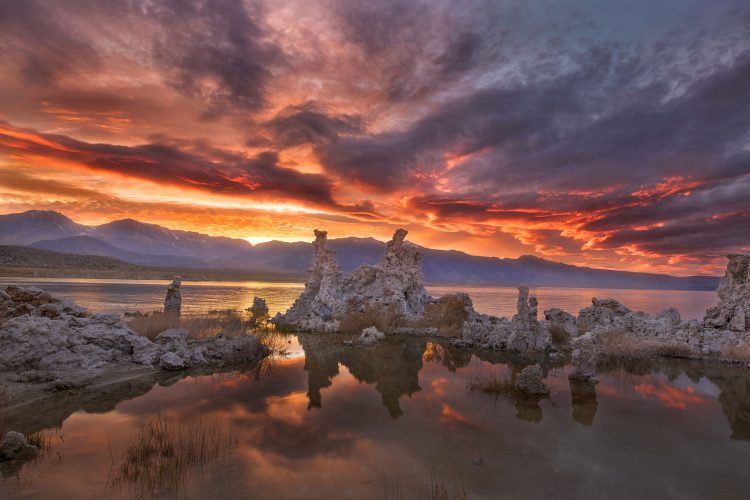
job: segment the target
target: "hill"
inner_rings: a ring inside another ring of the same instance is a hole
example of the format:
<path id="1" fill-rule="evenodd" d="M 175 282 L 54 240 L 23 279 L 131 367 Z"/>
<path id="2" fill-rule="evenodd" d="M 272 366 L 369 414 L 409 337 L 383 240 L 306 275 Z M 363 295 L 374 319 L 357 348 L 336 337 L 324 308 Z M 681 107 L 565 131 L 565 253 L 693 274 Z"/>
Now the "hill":
<path id="1" fill-rule="evenodd" d="M 0 244 L 13 245 L 21 244 L 55 252 L 78 255 L 78 266 L 101 264 L 101 262 L 81 260 L 81 256 L 101 256 L 116 259 L 119 263 L 159 269 L 192 269 L 191 273 L 197 275 L 200 269 L 208 276 L 211 270 L 224 270 L 236 280 L 241 275 L 303 276 L 312 261 L 312 248 L 309 243 L 272 241 L 253 246 L 245 240 L 211 236 L 196 232 L 175 230 L 126 218 L 98 226 L 83 226 L 56 212 L 31 211 L 18 214 L 0 215 Z M 425 278 L 430 283 L 485 284 L 569 287 L 716 290 L 719 277 L 707 276 L 678 277 L 659 274 L 608 270 L 569 265 L 532 256 L 523 256 L 516 259 L 474 256 L 459 251 L 422 248 Z M 344 272 L 349 272 L 361 264 L 375 264 L 384 252 L 385 243 L 371 238 L 353 238 L 329 239 L 329 246 L 337 252 L 337 258 Z M 234 276 L 228 270 L 239 270 Z"/>

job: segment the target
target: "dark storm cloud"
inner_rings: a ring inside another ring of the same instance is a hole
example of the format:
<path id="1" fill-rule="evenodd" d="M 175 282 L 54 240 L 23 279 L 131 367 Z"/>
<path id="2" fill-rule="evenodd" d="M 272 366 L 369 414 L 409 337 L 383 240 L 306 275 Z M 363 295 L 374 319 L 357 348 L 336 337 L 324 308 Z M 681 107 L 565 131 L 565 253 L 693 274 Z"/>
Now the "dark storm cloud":
<path id="1" fill-rule="evenodd" d="M 93 45 L 59 22 L 59 17 L 53 14 L 54 6 L 33 0 L 23 1 L 10 1 L 0 2 L 0 60 L 7 64 L 10 59 L 14 59 L 18 62 L 24 80 L 33 85 L 49 85 L 62 76 L 67 75 L 80 69 L 101 69 L 103 63 Z"/>
<path id="2" fill-rule="evenodd" d="M 63 136 L 50 134 L 38 134 L 33 131 L 14 128 L 0 122 L 0 151 L 21 156 L 28 155 L 73 161 L 94 169 L 117 173 L 124 176 L 138 178 L 160 183 L 202 190 L 210 193 L 264 199 L 274 197 L 307 202 L 314 205 L 333 208 L 337 206 L 331 195 L 332 184 L 326 177 L 314 174 L 306 174 L 279 166 L 277 154 L 270 152 L 264 152 L 252 157 L 213 148 L 204 141 L 180 141 L 163 138 L 158 142 L 136 146 L 127 146 L 87 143 Z"/>
<path id="3" fill-rule="evenodd" d="M 608 49 L 591 50 L 580 70 L 552 81 L 526 87 L 482 90 L 446 104 L 401 133 L 390 132 L 374 136 L 349 138 L 325 146 L 320 152 L 324 162 L 334 172 L 356 178 L 374 188 L 391 189 L 423 166 L 433 168 L 444 151 L 465 155 L 484 151 L 485 160 L 479 159 L 456 173 L 469 184 L 493 187 L 542 180 L 546 186 L 568 188 L 607 184 L 622 179 L 632 182 L 646 182 L 673 174 L 710 176 L 742 171 L 747 166 L 732 157 L 750 127 L 750 52 L 739 58 L 730 68 L 699 80 L 681 96 L 670 98 L 667 83 L 657 82 L 637 88 L 637 82 L 645 77 L 642 63 L 635 57 L 618 56 Z"/>
<path id="4" fill-rule="evenodd" d="M 280 111 L 277 116 L 264 125 L 272 131 L 276 143 L 282 147 L 292 147 L 303 144 L 321 144 L 334 140 L 340 136 L 362 131 L 362 121 L 360 117 L 349 115 L 329 115 L 322 111 L 313 103 L 307 103 L 297 106 L 290 106 Z"/>
<path id="5" fill-rule="evenodd" d="M 333 0 L 330 5 L 338 21 L 337 27 L 348 41 L 360 47 L 368 62 L 366 69 L 368 77 L 380 82 L 383 98 L 394 103 L 407 102 L 424 99 L 445 88 L 472 70 L 489 66 L 498 56 L 497 46 L 506 38 L 505 23 L 499 22 L 500 12 L 508 9 L 494 1 L 476 1 L 468 8 L 457 11 L 455 3 L 449 1 L 387 0 L 376 2 L 354 2 L 343 0 Z"/>
<path id="6" fill-rule="evenodd" d="M 188 2 L 176 0 L 153 2 L 145 0 L 119 1 L 72 0 L 58 3 L 30 0 L 0 3 L 0 47 L 3 52 L 0 57 L 11 58 L 20 65 L 24 78 L 32 85 L 54 85 L 59 78 L 96 70 L 105 71 L 112 53 L 121 54 L 130 51 L 132 56 L 159 72 L 166 83 L 179 92 L 200 102 L 204 110 L 204 117 L 213 118 L 225 113 L 247 112 L 259 109 L 265 102 L 270 69 L 284 58 L 279 50 L 266 40 L 263 25 L 263 13 L 256 3 L 247 3 L 240 0 L 196 0 Z M 113 35 L 109 43 L 102 43 L 106 35 Z M 102 33 L 105 25 L 109 32 Z"/>
<path id="7" fill-rule="evenodd" d="M 160 28 L 154 46 L 155 55 L 168 69 L 168 82 L 181 92 L 200 98 L 206 103 L 208 117 L 215 116 L 233 107 L 246 111 L 257 110 L 265 101 L 265 85 L 270 75 L 269 67 L 281 58 L 280 50 L 263 40 L 263 31 L 259 21 L 260 13 L 251 11 L 247 4 L 241 0 L 210 0 L 186 2 L 178 0 L 144 4 L 142 8 L 146 16 L 157 20 Z"/>

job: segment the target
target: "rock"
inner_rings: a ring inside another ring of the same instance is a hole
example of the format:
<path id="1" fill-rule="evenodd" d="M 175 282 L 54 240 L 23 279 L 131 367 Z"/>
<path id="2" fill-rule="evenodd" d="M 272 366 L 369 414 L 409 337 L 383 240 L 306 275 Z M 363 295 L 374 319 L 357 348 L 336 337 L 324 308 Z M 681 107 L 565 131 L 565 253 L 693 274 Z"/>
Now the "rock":
<path id="1" fill-rule="evenodd" d="M 0 330 L 0 371 L 14 371 L 18 373 L 17 380 L 22 382 L 47 384 L 51 390 L 70 390 L 82 388 L 111 368 L 144 365 L 149 367 L 158 366 L 169 370 L 179 366 L 221 366 L 255 360 L 266 355 L 267 351 L 258 338 L 244 335 L 229 339 L 220 334 L 208 339 L 190 339 L 186 330 L 170 329 L 159 334 L 154 342 L 132 332 L 119 316 L 111 314 L 81 314 L 82 309 L 74 304 L 59 300 L 37 289 L 22 289 L 18 287 L 8 287 L 11 291 L 1 298 L 2 311 L 16 313 L 23 305 L 29 313 L 19 316 L 5 317 Z"/>
<path id="2" fill-rule="evenodd" d="M 543 372 L 541 367 L 538 363 L 534 365 L 528 366 L 516 375 L 514 382 L 514 389 L 522 393 L 532 395 L 543 395 L 549 393 L 548 389 L 543 382 Z"/>
<path id="3" fill-rule="evenodd" d="M 464 323 L 463 332 L 463 343 L 489 349 L 517 351 L 546 351 L 550 346 L 550 335 L 547 325 L 539 322 L 536 317 L 537 303 L 535 297 L 528 298 L 528 287 L 519 287 L 519 295 L 517 305 L 517 313 L 511 321 L 503 317 L 499 318 L 474 312 L 472 307 Z"/>
<path id="4" fill-rule="evenodd" d="M 564 354 L 563 354 L 559 352 L 552 352 L 549 354 L 549 358 L 552 363 L 556 363 L 563 360 L 565 358 Z"/>
<path id="5" fill-rule="evenodd" d="M 160 368 L 167 370 L 179 370 L 189 368 L 190 365 L 180 356 L 174 352 L 167 352 L 160 357 L 159 364 Z"/>
<path id="6" fill-rule="evenodd" d="M 37 455 L 39 453 L 39 449 L 35 446 L 29 444 L 26 438 L 22 433 L 11 431 L 4 434 L 0 443 L 0 460 L 8 460 L 28 457 Z"/>
<path id="7" fill-rule="evenodd" d="M 377 342 L 385 337 L 385 333 L 380 332 L 376 327 L 372 326 L 363 330 L 359 338 L 359 342 L 363 345 L 371 345 Z"/>
<path id="8" fill-rule="evenodd" d="M 511 324 L 511 329 L 507 344 L 507 349 L 514 351 L 522 351 L 545 350 L 550 344 L 549 332 L 546 326 L 539 323 L 537 319 L 537 300 L 534 296 L 529 298 L 529 291 L 527 287 L 523 286 L 518 286 L 519 294 L 517 304 L 517 313 L 513 318 Z"/>
<path id="9" fill-rule="evenodd" d="M 420 330 L 427 328 L 434 329 L 436 333 L 444 337 L 462 337 L 464 328 L 465 321 L 474 315 L 473 302 L 467 293 L 455 293 L 445 295 L 425 305 L 423 323 L 428 326 Z M 418 333 L 416 328 L 400 327 L 395 330 L 403 332 L 407 329 L 412 331 L 410 333 Z"/>
<path id="10" fill-rule="evenodd" d="M 719 304 L 709 309 L 706 313 L 704 320 L 705 326 L 742 332 L 747 331 L 750 324 L 750 255 L 731 254 L 727 256 L 729 260 L 725 274 L 720 281 L 717 291 L 720 300 Z"/>
<path id="11" fill-rule="evenodd" d="M 315 231 L 313 259 L 304 290 L 289 310 L 278 320 L 273 321 L 278 324 L 290 324 L 302 331 L 338 331 L 340 326 L 339 318 L 349 315 L 364 314 L 370 311 L 386 311 L 400 321 L 416 321 L 423 317 L 425 305 L 432 300 L 424 288 L 420 252 L 415 248 L 404 244 L 406 230 L 400 229 L 395 232 L 392 240 L 387 243 L 385 253 L 378 265 L 362 265 L 347 276 L 343 276 L 335 257 L 335 253 L 326 247 L 327 235 L 325 231 Z"/>
<path id="12" fill-rule="evenodd" d="M 267 317 L 269 313 L 269 310 L 265 300 L 257 296 L 253 298 L 253 302 L 252 306 L 248 309 L 252 315 L 254 319 L 259 320 Z"/>
<path id="13" fill-rule="evenodd" d="M 164 303 L 164 313 L 170 315 L 179 316 L 181 313 L 181 277 L 176 276 L 168 287 Z"/>
<path id="14" fill-rule="evenodd" d="M 593 338 L 593 334 L 589 333 L 574 339 L 572 343 L 573 348 L 572 355 L 572 368 L 569 377 L 570 379 L 590 382 L 595 383 L 598 381 L 596 377 L 597 369 L 597 352 Z"/>
<path id="15" fill-rule="evenodd" d="M 592 306 L 581 310 L 577 319 L 577 328 L 579 332 L 584 333 L 596 329 L 608 329 L 618 327 L 622 325 L 621 317 L 622 318 L 631 311 L 614 299 L 602 299 L 592 298 Z"/>
<path id="16" fill-rule="evenodd" d="M 558 308 L 552 308 L 544 311 L 545 318 L 548 323 L 549 330 L 558 329 L 566 334 L 570 338 L 577 336 L 577 325 L 575 316 Z"/>

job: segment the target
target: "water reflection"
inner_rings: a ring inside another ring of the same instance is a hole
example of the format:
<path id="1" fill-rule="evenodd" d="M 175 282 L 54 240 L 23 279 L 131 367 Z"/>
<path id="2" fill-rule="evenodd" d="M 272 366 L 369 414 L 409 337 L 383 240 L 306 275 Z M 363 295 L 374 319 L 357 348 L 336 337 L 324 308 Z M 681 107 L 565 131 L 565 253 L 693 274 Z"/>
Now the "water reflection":
<path id="1" fill-rule="evenodd" d="M 421 390 L 418 380 L 418 375 L 423 365 L 423 357 L 427 343 L 426 339 L 390 340 L 368 348 L 348 347 L 339 342 L 331 342 L 330 338 L 312 335 L 300 335 L 299 340 L 305 352 L 305 363 L 304 368 L 308 373 L 308 408 L 322 407 L 321 389 L 331 386 L 333 377 L 339 374 L 339 364 L 345 366 L 351 375 L 359 381 L 374 385 L 375 390 L 381 395 L 382 402 L 391 417 L 395 418 L 403 414 L 398 400 L 403 396 L 409 396 Z"/>
<path id="2" fill-rule="evenodd" d="M 542 365 L 551 393 L 548 398 L 521 398 L 509 391 L 493 398 L 469 388 L 473 376 L 507 377 L 540 360 L 515 358 L 492 352 L 474 354 L 420 338 L 391 338 L 371 348 L 346 347 L 338 336 L 298 336 L 303 356 L 278 361 L 270 372 L 251 366 L 210 375 L 197 373 L 140 377 L 76 394 L 57 395 L 19 407 L 0 410 L 0 419 L 27 433 L 56 427 L 65 440 L 57 440 L 52 453 L 26 466 L 13 478 L 0 482 L 1 498 L 100 497 L 106 489 L 112 454 L 117 460 L 139 440 L 138 427 L 159 415 L 189 427 L 192 422 L 221 420 L 232 437 L 232 447 L 191 475 L 186 495 L 191 498 L 244 498 L 250 493 L 259 498 L 383 498 L 383 477 L 395 478 L 403 485 L 404 499 L 416 496 L 435 471 L 441 478 L 459 477 L 470 498 L 525 497 L 611 497 L 619 491 L 646 497 L 708 497 L 741 498 L 750 487 L 750 479 L 737 464 L 750 460 L 750 386 L 747 368 L 691 361 L 665 360 L 650 364 L 602 365 L 598 386 L 568 382 L 568 367 Z"/>

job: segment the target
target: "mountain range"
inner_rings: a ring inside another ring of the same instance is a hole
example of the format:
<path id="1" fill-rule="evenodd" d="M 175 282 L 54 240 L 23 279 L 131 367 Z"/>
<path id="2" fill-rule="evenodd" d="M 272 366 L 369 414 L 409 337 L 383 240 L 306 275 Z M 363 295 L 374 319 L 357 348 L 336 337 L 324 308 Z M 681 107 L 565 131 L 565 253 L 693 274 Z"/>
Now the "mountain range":
<path id="1" fill-rule="evenodd" d="M 53 211 L 28 211 L 23 213 L 0 215 L 0 245 L 22 246 L 66 254 L 110 257 L 126 263 L 149 267 L 220 269 L 234 269 L 263 273 L 286 273 L 297 275 L 304 273 L 311 263 L 312 249 L 310 243 L 274 241 L 252 245 L 246 240 L 212 236 L 190 231 L 172 230 L 162 226 L 126 219 L 95 226 L 87 226 L 76 223 L 64 215 Z M 718 277 L 706 276 L 678 277 L 660 274 L 605 270 L 554 262 L 531 256 L 523 256 L 516 259 L 474 256 L 455 250 L 447 251 L 421 247 L 425 277 L 431 283 L 489 284 L 568 287 L 715 290 L 718 284 Z M 375 264 L 383 253 L 386 244 L 372 238 L 329 239 L 329 247 L 336 251 L 338 261 L 346 273 L 362 264 Z"/>

